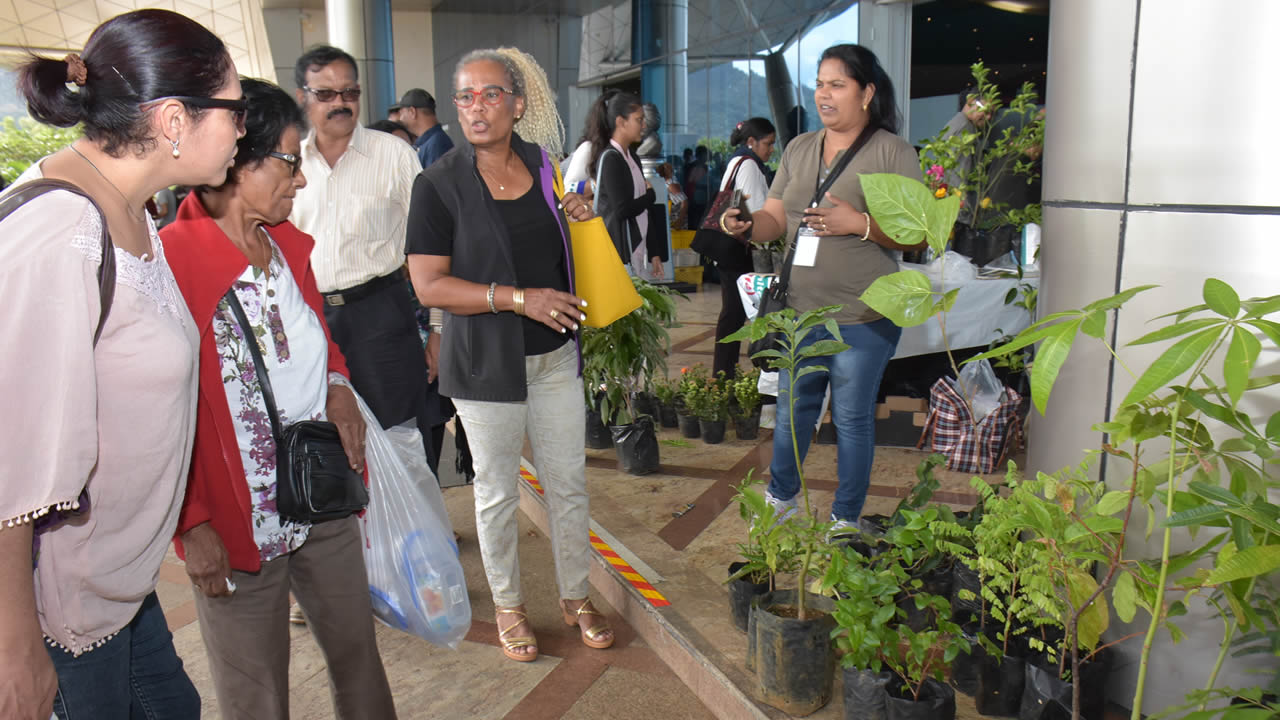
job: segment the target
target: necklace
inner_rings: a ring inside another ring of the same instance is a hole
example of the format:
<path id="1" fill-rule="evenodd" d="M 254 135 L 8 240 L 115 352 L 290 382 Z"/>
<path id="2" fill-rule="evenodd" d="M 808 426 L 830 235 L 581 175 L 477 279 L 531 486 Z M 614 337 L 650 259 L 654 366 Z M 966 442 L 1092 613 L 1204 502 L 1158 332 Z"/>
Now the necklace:
<path id="1" fill-rule="evenodd" d="M 496 184 L 497 182 L 500 191 L 505 191 L 505 186 L 492 172 L 488 172 L 481 170 L 482 174 L 487 174 Z M 510 151 L 503 162 L 502 167 L 505 171 L 506 166 L 509 162 L 511 155 Z M 476 168 L 479 168 L 478 164 Z"/>
<path id="2" fill-rule="evenodd" d="M 77 155 L 82 159 L 106 182 L 118 193 L 124 202 L 124 206 L 128 215 L 135 220 L 141 221 L 141 217 L 130 207 L 129 200 L 119 188 L 86 156 L 82 153 L 72 144 L 67 146 Z"/>

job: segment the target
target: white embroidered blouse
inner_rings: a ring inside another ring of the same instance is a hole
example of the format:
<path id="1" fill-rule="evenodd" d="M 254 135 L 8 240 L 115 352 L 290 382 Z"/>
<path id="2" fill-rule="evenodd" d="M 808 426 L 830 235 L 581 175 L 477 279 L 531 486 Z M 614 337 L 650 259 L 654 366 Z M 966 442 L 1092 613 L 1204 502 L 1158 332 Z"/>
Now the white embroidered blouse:
<path id="1" fill-rule="evenodd" d="M 155 589 L 161 564 L 175 529 L 185 489 L 194 428 L 198 342 L 197 331 L 166 261 L 154 225 L 149 226 L 153 257 L 140 258 L 116 248 L 117 278 L 113 304 L 96 349 L 92 340 L 99 316 L 98 271 L 102 220 L 83 197 L 54 191 L 24 205 L 4 222 L 5 263 L 0 264 L 0 286 L 5 342 L 0 345 L 0 375 L 6 376 L 6 411 L 0 424 L 0 531 L 74 504 L 82 489 L 87 489 L 90 510 L 41 534 L 34 580 L 38 617 L 48 642 L 78 655 L 108 640 L 132 620 L 145 597 Z M 16 181 L 16 185 L 42 176 L 37 163 Z"/>

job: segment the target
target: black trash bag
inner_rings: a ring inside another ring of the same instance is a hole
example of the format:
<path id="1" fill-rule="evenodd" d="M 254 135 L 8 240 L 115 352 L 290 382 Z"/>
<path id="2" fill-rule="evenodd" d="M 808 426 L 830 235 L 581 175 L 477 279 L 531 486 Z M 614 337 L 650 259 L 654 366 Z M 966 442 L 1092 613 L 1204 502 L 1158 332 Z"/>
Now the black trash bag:
<path id="1" fill-rule="evenodd" d="M 948 685 L 931 678 L 925 680 L 918 700 L 912 700 L 910 694 L 903 692 L 902 684 L 896 676 L 890 684 L 886 705 L 887 713 L 887 720 L 956 720 L 956 706 L 954 690 Z"/>
<path id="2" fill-rule="evenodd" d="M 961 628 L 962 640 L 969 646 L 969 652 L 961 652 L 952 660 L 950 672 L 950 683 L 952 687 L 962 694 L 972 696 L 976 694 L 978 686 L 979 663 L 984 654 L 982 646 L 978 641 L 977 629 L 970 626 Z"/>
<path id="3" fill-rule="evenodd" d="M 835 604 L 828 598 L 810 594 L 806 603 L 812 614 L 809 620 L 801 621 L 770 610 L 795 608 L 797 591 L 775 591 L 757 597 L 753 600 L 748 632 L 749 636 L 748 651 L 755 654 L 748 667 L 754 667 L 758 697 L 765 703 L 794 716 L 809 715 L 825 705 L 831 698 L 835 667 L 835 655 L 829 634 L 837 626 L 831 614 Z"/>
<path id="4" fill-rule="evenodd" d="M 728 582 L 731 616 L 734 625 L 743 632 L 747 632 L 750 612 L 750 605 L 753 598 L 770 591 L 768 581 L 756 583 L 751 581 L 749 575 Z M 729 564 L 728 574 L 730 577 L 746 565 L 742 561 Z"/>
<path id="5" fill-rule="evenodd" d="M 893 673 L 886 671 L 876 672 L 851 668 L 844 668 L 843 676 L 844 720 L 887 720 L 888 685 L 896 680 Z"/>
<path id="6" fill-rule="evenodd" d="M 864 533 L 874 536 L 883 536 L 886 532 L 889 526 L 890 520 L 889 516 L 879 515 L 862 515 L 858 521 L 858 527 Z"/>
<path id="7" fill-rule="evenodd" d="M 613 444 L 615 445 L 619 470 L 632 475 L 644 475 L 657 471 L 660 463 L 659 450 L 653 419 L 648 416 L 640 416 L 630 425 L 610 426 Z"/>
<path id="8" fill-rule="evenodd" d="M 984 606 L 981 596 L 981 579 L 976 569 L 972 568 L 961 561 L 955 561 L 952 566 L 952 585 L 950 595 L 953 619 L 960 624 L 966 624 L 981 621 L 984 611 Z M 972 599 L 967 600 L 960 597 L 960 590 L 967 590 L 975 594 Z"/>
<path id="9" fill-rule="evenodd" d="M 683 437 L 689 439 L 695 439 L 699 438 L 701 434 L 700 427 L 700 422 L 696 416 L 681 414 L 677 414 L 677 424 Z"/>
<path id="10" fill-rule="evenodd" d="M 638 392 L 633 395 L 632 404 L 635 416 L 647 415 L 656 417 L 658 414 L 658 404 L 655 398 L 651 394 L 643 392 Z"/>
<path id="11" fill-rule="evenodd" d="M 706 444 L 718 444 L 724 441 L 726 429 L 726 421 L 718 421 L 700 420 L 699 423 L 701 437 Z"/>
<path id="12" fill-rule="evenodd" d="M 974 695 L 976 708 L 979 714 L 985 715 L 1009 717 L 1019 714 L 1024 692 L 1026 672 L 1026 663 L 1023 658 L 1009 655 L 995 656 L 987 654 L 980 645 L 974 648 L 975 665 L 977 672 L 977 689 Z"/>
<path id="13" fill-rule="evenodd" d="M 1020 720 L 1067 720 L 1071 718 L 1073 683 L 1061 679 L 1058 674 L 1058 664 L 1049 662 L 1045 656 L 1040 655 L 1028 660 L 1025 665 L 1025 682 L 1018 716 Z M 1093 660 L 1081 662 L 1080 717 L 1084 720 L 1102 720 L 1105 708 L 1107 675 L 1110 668 L 1110 653 L 1105 650 L 1096 655 Z"/>
<path id="14" fill-rule="evenodd" d="M 586 412 L 585 435 L 585 443 L 587 448 L 594 449 L 608 449 L 613 447 L 613 441 L 610 431 L 604 424 L 600 413 L 594 409 L 588 408 Z"/>
<path id="15" fill-rule="evenodd" d="M 933 566 L 917 575 L 923 584 L 922 588 L 923 592 L 945 598 L 949 598 L 952 594 L 953 584 L 953 561 L 947 557 L 935 557 L 925 564 L 925 567 Z"/>

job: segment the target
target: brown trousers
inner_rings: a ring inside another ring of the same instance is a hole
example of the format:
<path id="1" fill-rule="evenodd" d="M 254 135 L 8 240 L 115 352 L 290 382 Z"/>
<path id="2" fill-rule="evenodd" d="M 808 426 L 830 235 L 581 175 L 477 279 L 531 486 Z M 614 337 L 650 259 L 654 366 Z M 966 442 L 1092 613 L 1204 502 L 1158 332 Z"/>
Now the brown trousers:
<path id="1" fill-rule="evenodd" d="M 373 618 L 357 517 L 315 524 L 303 545 L 293 552 L 263 564 L 259 573 L 233 571 L 231 579 L 238 588 L 231 597 L 209 598 L 195 588 L 197 613 L 223 720 L 289 720 L 289 689 L 288 668 L 290 656 L 289 591 L 293 592 L 307 619 L 308 627 L 325 657 L 335 715 L 341 720 L 393 720 L 396 716 L 393 701 L 375 639 Z"/>

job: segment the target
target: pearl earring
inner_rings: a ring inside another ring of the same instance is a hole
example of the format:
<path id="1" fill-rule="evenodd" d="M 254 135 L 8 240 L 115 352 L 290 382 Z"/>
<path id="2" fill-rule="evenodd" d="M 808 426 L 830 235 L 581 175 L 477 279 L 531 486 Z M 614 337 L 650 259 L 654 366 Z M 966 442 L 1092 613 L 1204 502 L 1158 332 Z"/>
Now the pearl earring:
<path id="1" fill-rule="evenodd" d="M 179 140 L 171 140 L 172 150 L 172 155 L 175 159 L 180 157 Z"/>

